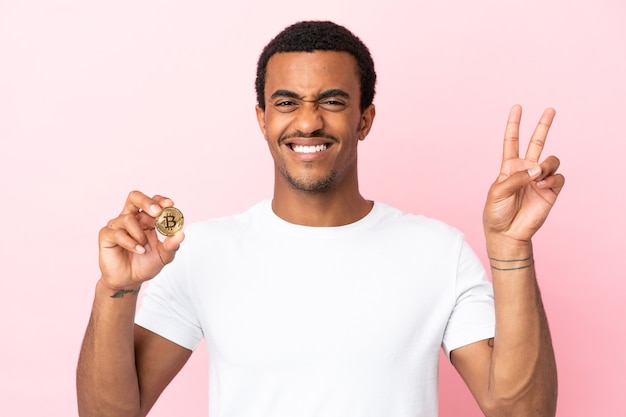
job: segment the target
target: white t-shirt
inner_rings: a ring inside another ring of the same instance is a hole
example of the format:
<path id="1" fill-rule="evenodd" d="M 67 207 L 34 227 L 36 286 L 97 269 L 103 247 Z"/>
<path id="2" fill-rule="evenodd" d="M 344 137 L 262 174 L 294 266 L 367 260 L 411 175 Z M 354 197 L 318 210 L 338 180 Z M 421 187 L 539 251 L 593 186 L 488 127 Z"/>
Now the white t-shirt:
<path id="1" fill-rule="evenodd" d="M 148 287 L 135 323 L 191 350 L 205 337 L 209 358 L 209 417 L 400 417 L 437 416 L 438 349 L 450 350 L 494 336 L 495 322 L 492 289 L 481 263 L 458 230 L 437 221 L 399 211 L 378 202 L 364 219 L 341 227 L 310 227 L 291 224 L 274 215 L 269 199 L 241 214 L 190 225 L 176 258 Z"/>

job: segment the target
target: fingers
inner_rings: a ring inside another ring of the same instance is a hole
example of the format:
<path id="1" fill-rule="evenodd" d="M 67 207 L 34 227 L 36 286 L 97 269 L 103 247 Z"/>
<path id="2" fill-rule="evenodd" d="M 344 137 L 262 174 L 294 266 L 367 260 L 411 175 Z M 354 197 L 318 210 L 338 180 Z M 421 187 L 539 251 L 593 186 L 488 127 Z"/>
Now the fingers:
<path id="1" fill-rule="evenodd" d="M 146 252 L 146 246 L 149 241 L 148 230 L 154 235 L 154 218 L 160 214 L 163 208 L 175 205 L 171 199 L 158 195 L 153 197 L 149 197 L 138 191 L 132 191 L 128 196 L 121 214 L 108 222 L 106 227 L 101 230 L 100 237 L 102 248 L 119 246 L 129 251 L 141 254 Z"/>
<path id="2" fill-rule="evenodd" d="M 530 140 L 526 154 L 525 159 L 531 162 L 538 162 L 545 144 L 546 139 L 551 125 L 555 116 L 556 112 L 553 108 L 547 108 L 543 113 Z"/>
<path id="3" fill-rule="evenodd" d="M 132 236 L 128 231 L 128 229 L 119 228 L 115 228 L 108 226 L 101 229 L 99 236 L 100 247 L 103 249 L 107 249 L 114 248 L 119 246 L 127 251 L 142 254 L 146 252 L 146 245 L 148 241 L 147 237 L 143 234 L 138 236 Z"/>
<path id="4" fill-rule="evenodd" d="M 546 160 L 542 162 L 539 166 L 541 169 L 542 175 L 537 179 L 540 180 L 555 174 L 560 166 L 560 160 L 555 156 L 549 156 Z"/>
<path id="5" fill-rule="evenodd" d="M 145 253 L 145 247 L 149 239 L 145 231 L 155 227 L 153 218 L 142 212 L 135 214 L 120 214 L 117 218 L 110 220 L 100 234 L 103 248 L 108 247 L 113 247 L 117 245 L 129 251 L 139 253 Z"/>
<path id="6" fill-rule="evenodd" d="M 543 150 L 548 133 L 555 116 L 556 112 L 553 108 L 547 108 L 543 113 L 534 131 L 529 143 L 525 158 L 529 162 L 537 163 Z M 519 158 L 519 132 L 522 112 L 522 108 L 518 105 L 514 105 L 511 109 L 508 118 L 504 136 L 503 157 L 503 163 L 508 160 Z"/>
<path id="7" fill-rule="evenodd" d="M 549 189 L 554 192 L 558 196 L 563 188 L 565 181 L 565 177 L 561 174 L 556 174 L 536 183 L 538 187 L 544 189 Z"/>
<path id="8" fill-rule="evenodd" d="M 541 189 L 551 189 L 557 196 L 564 185 L 565 179 L 563 175 L 556 173 L 560 165 L 560 160 L 554 156 L 550 156 L 539 165 L 532 166 L 526 170 L 519 171 L 512 174 L 505 179 L 497 183 L 496 192 L 498 198 L 507 196 L 512 194 L 523 187 L 533 182 Z"/>
<path id="9" fill-rule="evenodd" d="M 503 150 L 503 162 L 511 159 L 519 158 L 519 128 L 521 119 L 522 109 L 520 105 L 514 105 L 510 110 L 505 130 Z"/>
<path id="10" fill-rule="evenodd" d="M 492 186 L 493 195 L 496 200 L 504 199 L 514 194 L 519 190 L 533 181 L 541 174 L 541 170 L 532 171 L 535 169 L 530 169 L 527 171 L 520 171 L 513 174 L 504 180 L 496 183 Z"/>
<path id="11" fill-rule="evenodd" d="M 139 254 L 143 254 L 152 252 L 154 247 L 157 250 L 162 261 L 163 265 L 170 263 L 185 237 L 184 232 L 181 231 L 171 236 L 166 237 L 162 242 L 158 239 L 154 230 L 154 226 L 152 226 L 151 231 L 139 225 L 139 222 L 133 220 L 129 217 L 123 218 L 119 217 L 109 222 L 106 227 L 101 229 L 99 235 L 99 240 L 101 249 L 105 249 L 120 248 L 129 252 Z"/>
<path id="12" fill-rule="evenodd" d="M 169 198 L 157 195 L 151 198 L 138 191 L 132 191 L 128 196 L 121 214 L 135 214 L 141 211 L 148 213 L 150 216 L 154 217 L 158 216 L 163 208 L 170 207 L 174 205 L 173 201 Z"/>
<path id="13" fill-rule="evenodd" d="M 560 165 L 560 160 L 554 156 L 549 156 L 540 166 L 542 171 L 540 176 L 536 180 L 537 187 L 543 189 L 551 189 L 557 196 L 561 191 L 565 182 L 564 176 L 556 173 Z"/>

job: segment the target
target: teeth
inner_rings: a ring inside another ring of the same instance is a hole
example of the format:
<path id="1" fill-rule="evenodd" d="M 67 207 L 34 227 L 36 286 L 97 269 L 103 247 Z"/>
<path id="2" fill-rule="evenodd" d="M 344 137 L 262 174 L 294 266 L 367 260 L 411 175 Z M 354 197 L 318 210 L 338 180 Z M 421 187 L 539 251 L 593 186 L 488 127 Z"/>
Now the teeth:
<path id="1" fill-rule="evenodd" d="M 321 144 L 323 145 L 310 146 L 296 145 L 292 145 L 292 148 L 295 152 L 300 153 L 312 153 L 319 152 L 323 151 L 327 149 L 327 145 L 325 144 Z"/>

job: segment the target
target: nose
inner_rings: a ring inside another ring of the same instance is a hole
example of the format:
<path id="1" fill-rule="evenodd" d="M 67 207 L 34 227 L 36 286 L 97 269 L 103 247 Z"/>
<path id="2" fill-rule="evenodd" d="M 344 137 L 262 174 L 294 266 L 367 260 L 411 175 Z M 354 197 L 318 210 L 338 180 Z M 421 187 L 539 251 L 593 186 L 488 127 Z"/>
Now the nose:
<path id="1" fill-rule="evenodd" d="M 294 128 L 298 131 L 305 133 L 311 133 L 322 129 L 324 125 L 324 121 L 317 103 L 309 102 L 303 102 L 300 107 L 296 112 L 294 123 Z"/>

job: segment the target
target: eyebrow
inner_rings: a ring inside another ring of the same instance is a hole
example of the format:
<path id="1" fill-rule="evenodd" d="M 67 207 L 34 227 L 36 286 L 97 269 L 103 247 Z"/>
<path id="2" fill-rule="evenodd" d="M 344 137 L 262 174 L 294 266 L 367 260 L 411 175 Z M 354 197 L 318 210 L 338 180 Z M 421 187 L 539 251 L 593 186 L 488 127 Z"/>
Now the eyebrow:
<path id="1" fill-rule="evenodd" d="M 319 94 L 315 99 L 310 101 L 317 101 L 332 97 L 342 97 L 348 99 L 350 98 L 349 94 L 343 90 L 339 89 L 329 89 Z M 281 89 L 276 91 L 271 95 L 270 99 L 274 99 L 280 97 L 287 97 L 304 101 L 303 98 L 296 93 L 289 90 Z"/>

